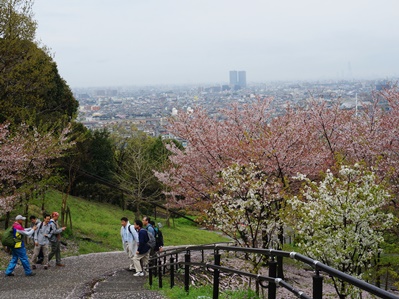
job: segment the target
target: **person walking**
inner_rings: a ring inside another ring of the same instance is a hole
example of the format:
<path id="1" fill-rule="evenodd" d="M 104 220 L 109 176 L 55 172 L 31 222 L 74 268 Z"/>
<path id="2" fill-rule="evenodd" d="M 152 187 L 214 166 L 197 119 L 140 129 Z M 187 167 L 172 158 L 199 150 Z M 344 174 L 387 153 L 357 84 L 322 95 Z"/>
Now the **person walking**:
<path id="1" fill-rule="evenodd" d="M 154 249 L 155 253 L 159 253 L 163 251 L 164 242 L 163 237 L 162 231 L 161 231 L 159 226 L 156 226 L 155 222 L 154 221 L 150 221 L 150 223 L 154 229 L 155 233 L 155 236 L 156 244 Z"/>
<path id="2" fill-rule="evenodd" d="M 34 215 L 31 215 L 29 219 L 30 219 L 31 224 L 30 225 L 31 228 L 35 227 L 33 226 L 39 227 L 41 220 Z M 37 258 L 36 264 L 42 264 L 44 258 L 42 249 L 41 249 Z M 34 237 L 35 234 L 34 233 L 31 237 L 33 244 L 35 244 Z"/>
<path id="3" fill-rule="evenodd" d="M 139 239 L 138 234 L 134 226 L 130 224 L 128 218 L 126 217 L 122 217 L 121 220 L 121 228 L 120 233 L 122 241 L 122 245 L 124 250 L 127 254 L 131 262 L 130 263 L 128 270 L 130 271 L 134 271 L 135 269 L 133 259 L 138 247 L 138 243 Z"/>
<path id="4" fill-rule="evenodd" d="M 133 276 L 143 276 L 145 275 L 142 267 L 146 267 L 148 263 L 150 250 L 150 246 L 147 243 L 149 239 L 147 230 L 143 229 L 143 225 L 142 221 L 138 220 L 135 220 L 134 225 L 138 233 L 139 242 L 138 244 L 138 248 L 133 258 L 134 265 L 136 272 Z"/>
<path id="5" fill-rule="evenodd" d="M 35 227 L 33 226 L 39 227 L 39 226 L 41 222 L 41 220 L 34 215 L 31 215 L 29 219 L 30 219 L 31 224 L 30 225 L 31 228 Z"/>
<path id="6" fill-rule="evenodd" d="M 49 255 L 48 256 L 48 264 L 53 257 L 55 254 L 56 262 L 56 266 L 62 267 L 66 265 L 61 263 L 61 259 L 60 244 L 61 233 L 67 228 L 65 227 L 60 227 L 58 223 L 59 213 L 54 211 L 51 215 L 51 219 L 49 223 L 50 225 L 51 232 L 51 236 L 49 238 L 51 251 Z"/>
<path id="7" fill-rule="evenodd" d="M 151 221 L 150 217 L 146 216 L 142 218 L 144 219 L 142 221 L 143 225 L 143 229 L 144 228 L 155 237 L 155 230 L 152 224 L 151 225 Z"/>
<path id="8" fill-rule="evenodd" d="M 23 222 L 27 219 L 21 215 L 17 215 L 15 219 L 15 223 L 14 223 L 12 228 L 14 237 L 16 241 L 14 248 L 12 248 L 12 258 L 5 272 L 5 276 L 14 276 L 13 272 L 16 266 L 19 258 L 24 269 L 26 276 L 33 276 L 36 274 L 32 272 L 29 261 L 26 251 L 25 245 L 23 240 L 23 236 L 30 237 L 35 231 L 37 228 L 35 225 L 31 230 L 30 228 L 26 229 L 23 226 Z"/>
<path id="9" fill-rule="evenodd" d="M 50 215 L 46 214 L 43 222 L 41 222 L 34 234 L 34 239 L 35 243 L 34 252 L 32 258 L 32 269 L 36 269 L 36 265 L 35 264 L 36 260 L 38 257 L 40 252 L 42 252 L 44 257 L 43 260 L 42 264 L 44 265 L 44 269 L 47 270 L 48 268 L 48 257 L 49 239 L 51 236 L 51 227 L 49 223 L 50 221 Z"/>

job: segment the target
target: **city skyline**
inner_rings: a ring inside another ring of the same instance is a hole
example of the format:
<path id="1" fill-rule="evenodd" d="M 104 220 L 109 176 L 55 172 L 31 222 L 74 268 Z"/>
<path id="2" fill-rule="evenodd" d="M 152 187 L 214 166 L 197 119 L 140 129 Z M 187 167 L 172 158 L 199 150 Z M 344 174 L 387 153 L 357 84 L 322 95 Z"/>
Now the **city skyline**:
<path id="1" fill-rule="evenodd" d="M 399 77 L 399 59 L 396 54 L 399 49 L 399 33 L 395 29 L 399 23 L 399 2 L 392 0 L 385 0 L 381 2 L 353 0 L 349 2 L 341 0 L 320 2 L 315 0 L 305 0 L 301 2 L 290 0 L 278 3 L 260 0 L 241 1 L 235 0 L 196 0 L 188 1 L 178 0 L 158 1 L 118 0 L 117 5 L 109 0 L 99 1 L 58 0 L 52 1 L 36 0 L 33 8 L 38 25 L 37 37 L 42 43 L 50 48 L 61 75 L 71 87 L 98 86 L 129 86 L 140 85 L 228 83 L 227 72 L 234 69 L 245 70 L 252 75 L 247 83 L 283 80 L 318 80 L 362 78 L 366 79 Z"/>
<path id="2" fill-rule="evenodd" d="M 246 71 L 236 71 L 234 70 L 229 72 L 229 81 L 230 85 L 234 87 L 237 86 L 241 88 L 245 88 L 247 86 Z"/>

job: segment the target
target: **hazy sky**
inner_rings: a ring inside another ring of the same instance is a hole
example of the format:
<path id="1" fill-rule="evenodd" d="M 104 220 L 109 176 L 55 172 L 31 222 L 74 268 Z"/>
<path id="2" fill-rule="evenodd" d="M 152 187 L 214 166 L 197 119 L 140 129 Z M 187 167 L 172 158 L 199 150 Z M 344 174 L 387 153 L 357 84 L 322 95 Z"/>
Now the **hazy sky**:
<path id="1" fill-rule="evenodd" d="M 213 83 L 228 83 L 228 70 L 247 70 L 247 82 L 261 82 L 275 80 L 290 80 L 337 79 L 351 76 L 359 78 L 399 77 L 399 0 L 187 0 L 35 0 L 34 11 L 38 26 L 37 36 L 44 44 L 52 49 L 61 75 L 71 87 L 141 85 L 156 84 Z"/>

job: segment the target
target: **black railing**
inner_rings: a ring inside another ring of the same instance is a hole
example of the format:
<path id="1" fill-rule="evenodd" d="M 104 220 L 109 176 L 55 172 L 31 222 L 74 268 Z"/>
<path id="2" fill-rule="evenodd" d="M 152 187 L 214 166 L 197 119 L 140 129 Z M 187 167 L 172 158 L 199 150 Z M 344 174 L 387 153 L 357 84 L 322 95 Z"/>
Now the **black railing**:
<path id="1" fill-rule="evenodd" d="M 163 278 L 168 270 L 170 274 L 170 287 L 173 288 L 175 284 L 175 270 L 184 268 L 184 287 L 186 292 L 189 292 L 190 282 L 190 267 L 194 266 L 204 268 L 213 273 L 213 299 L 219 299 L 220 273 L 229 273 L 236 274 L 253 279 L 258 283 L 260 287 L 267 289 L 268 299 L 275 299 L 277 295 L 277 286 L 286 289 L 299 298 L 314 299 L 323 299 L 323 277 L 321 271 L 331 277 L 339 279 L 362 290 L 374 295 L 378 298 L 395 299 L 399 299 L 399 297 L 389 292 L 379 288 L 371 284 L 342 272 L 310 258 L 295 252 L 289 252 L 271 249 L 246 248 L 235 246 L 229 246 L 217 244 L 212 244 L 208 245 L 179 247 L 165 251 L 150 258 L 149 269 L 149 285 L 153 286 L 153 277 L 158 276 L 158 287 L 162 289 Z M 290 258 L 299 261 L 312 267 L 314 271 L 312 278 L 313 284 L 313 289 L 312 297 L 297 289 L 288 283 L 282 278 L 277 277 L 277 273 L 282 273 L 282 269 L 278 269 L 277 258 Z M 221 266 L 221 251 L 258 254 L 267 257 L 269 269 L 268 276 L 259 275 L 231 268 Z M 213 263 L 207 263 L 205 260 L 205 251 L 213 251 Z M 193 252 L 201 252 L 201 257 L 200 261 L 192 262 L 191 257 Z M 178 259 L 184 254 L 184 261 Z"/>

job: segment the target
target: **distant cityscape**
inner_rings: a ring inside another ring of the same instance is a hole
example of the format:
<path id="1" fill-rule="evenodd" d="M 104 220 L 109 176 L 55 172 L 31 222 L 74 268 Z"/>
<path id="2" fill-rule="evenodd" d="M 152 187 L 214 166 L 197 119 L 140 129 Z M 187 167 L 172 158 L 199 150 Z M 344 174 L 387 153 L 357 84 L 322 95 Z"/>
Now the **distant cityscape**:
<path id="1" fill-rule="evenodd" d="M 273 97 L 273 106 L 277 112 L 282 110 L 288 103 L 292 105 L 300 105 L 310 98 L 320 98 L 326 101 L 332 101 L 338 99 L 342 102 L 342 109 L 353 109 L 358 105 L 367 104 L 372 98 L 372 92 L 382 90 L 395 81 L 375 80 L 320 81 L 312 82 L 291 82 L 247 83 L 246 71 L 234 71 L 229 71 L 229 84 L 170 86 L 128 87 L 108 88 L 85 88 L 73 89 L 75 97 L 80 102 L 78 120 L 90 129 L 108 128 L 111 132 L 115 125 L 130 127 L 134 125 L 140 130 L 151 136 L 166 138 L 175 138 L 164 128 L 168 118 L 180 112 L 186 112 L 200 106 L 206 109 L 211 116 L 218 117 L 219 109 L 224 108 L 235 102 L 242 103 L 250 103 L 260 98 Z"/>

